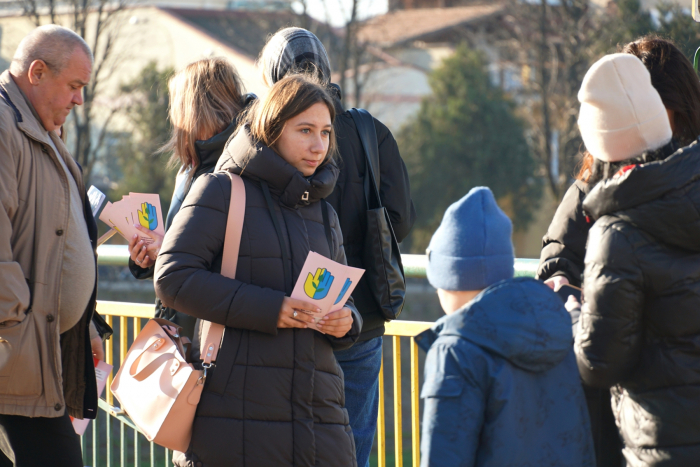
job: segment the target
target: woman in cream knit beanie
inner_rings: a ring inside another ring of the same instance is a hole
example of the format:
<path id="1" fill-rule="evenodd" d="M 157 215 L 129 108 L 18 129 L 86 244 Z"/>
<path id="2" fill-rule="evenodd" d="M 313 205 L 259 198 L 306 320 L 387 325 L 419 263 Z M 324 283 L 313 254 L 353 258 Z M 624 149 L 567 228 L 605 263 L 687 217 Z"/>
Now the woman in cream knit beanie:
<path id="1" fill-rule="evenodd" d="M 667 112 L 658 93 L 652 85 L 650 74 L 640 59 L 631 54 L 612 54 L 604 57 L 595 63 L 585 75 L 578 96 L 581 105 L 578 123 L 582 138 L 588 151 L 596 158 L 605 162 L 619 162 L 659 148 L 669 143 L 672 137 L 672 132 Z"/>
<path id="2" fill-rule="evenodd" d="M 574 349 L 581 378 L 589 387 L 610 388 L 612 409 L 624 446 L 622 450 L 627 465 L 638 467 L 684 467 L 697 464 L 700 453 L 700 387 L 697 380 L 700 363 L 700 181 L 700 145 L 697 141 L 677 151 L 672 137 L 668 116 L 642 62 L 632 55 L 609 55 L 593 65 L 584 79 L 579 98 L 581 102 L 579 125 L 587 149 L 597 160 L 592 171 L 603 170 L 603 178 L 585 197 L 582 207 L 587 218 L 594 222 L 588 234 L 583 279 L 583 303 L 574 328 Z M 576 317 L 574 300 L 569 300 L 566 307 Z"/>

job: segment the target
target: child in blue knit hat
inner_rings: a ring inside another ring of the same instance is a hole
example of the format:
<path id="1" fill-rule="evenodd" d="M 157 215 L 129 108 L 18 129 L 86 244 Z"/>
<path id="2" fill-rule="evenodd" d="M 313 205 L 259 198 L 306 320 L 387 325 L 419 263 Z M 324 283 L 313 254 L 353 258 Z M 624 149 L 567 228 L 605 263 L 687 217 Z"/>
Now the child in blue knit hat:
<path id="1" fill-rule="evenodd" d="M 557 466 L 583 467 L 595 465 L 589 420 L 572 345 L 572 323 L 562 301 L 544 284 L 529 278 L 514 278 L 514 257 L 511 239 L 512 227 L 510 220 L 498 207 L 490 190 L 479 186 L 448 208 L 429 245 L 428 281 L 435 287 L 446 316 L 439 320 L 433 328 L 417 336 L 418 345 L 428 352 L 425 367 L 425 379 L 421 396 L 425 400 L 421 446 L 422 466 L 456 467 Z"/>

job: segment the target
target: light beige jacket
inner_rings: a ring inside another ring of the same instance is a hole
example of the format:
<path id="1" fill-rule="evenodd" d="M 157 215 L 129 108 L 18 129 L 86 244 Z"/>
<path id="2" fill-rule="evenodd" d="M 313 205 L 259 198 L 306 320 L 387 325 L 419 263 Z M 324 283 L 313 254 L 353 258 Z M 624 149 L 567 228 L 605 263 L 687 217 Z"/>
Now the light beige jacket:
<path id="1" fill-rule="evenodd" d="M 9 73 L 5 71 L 0 77 L 0 198 L 2 205 L 0 212 L 0 413 L 33 417 L 61 417 L 67 405 L 70 415 L 82 418 L 87 378 L 93 369 L 85 367 L 89 350 L 88 324 L 94 309 L 94 296 L 77 326 L 60 336 L 57 315 L 62 265 L 66 237 L 63 233 L 69 221 L 70 209 L 69 180 L 48 140 L 48 134 Z M 52 131 L 51 136 L 84 197 L 85 191 L 80 170 L 60 139 Z"/>

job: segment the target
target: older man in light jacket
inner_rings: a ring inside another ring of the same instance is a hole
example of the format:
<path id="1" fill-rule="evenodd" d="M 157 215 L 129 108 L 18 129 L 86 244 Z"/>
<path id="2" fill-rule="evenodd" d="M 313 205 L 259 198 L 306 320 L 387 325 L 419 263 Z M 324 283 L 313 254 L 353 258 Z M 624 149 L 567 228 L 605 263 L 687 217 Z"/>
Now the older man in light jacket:
<path id="1" fill-rule="evenodd" d="M 100 337 L 91 324 L 95 308 L 96 288 L 96 225 L 89 206 L 80 167 L 73 159 L 57 134 L 72 108 L 83 103 L 82 91 L 90 79 L 93 62 L 92 53 L 83 39 L 68 29 L 51 25 L 37 28 L 20 43 L 9 70 L 0 75 L 0 279 L 0 449 L 19 466 L 82 466 L 81 448 L 68 416 L 94 419 L 97 409 L 97 391 L 92 356 L 103 356 Z"/>

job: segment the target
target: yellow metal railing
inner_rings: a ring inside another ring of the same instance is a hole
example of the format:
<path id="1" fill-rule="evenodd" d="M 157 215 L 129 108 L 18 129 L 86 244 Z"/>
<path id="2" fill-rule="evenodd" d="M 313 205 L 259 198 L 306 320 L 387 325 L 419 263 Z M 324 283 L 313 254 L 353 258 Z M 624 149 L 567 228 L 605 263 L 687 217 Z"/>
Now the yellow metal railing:
<path id="1" fill-rule="evenodd" d="M 418 348 L 414 338 L 417 334 L 430 327 L 432 322 L 399 321 L 386 323 L 386 335 L 393 343 L 393 398 L 395 467 L 403 466 L 402 384 L 401 365 L 401 338 L 410 338 L 410 385 L 411 431 L 412 445 L 411 454 L 412 466 L 417 467 L 420 463 L 419 367 Z M 115 330 L 114 337 L 105 343 L 106 362 L 118 368 L 125 358 L 128 348 L 140 331 L 146 320 L 154 316 L 154 306 L 149 304 L 103 301 L 98 301 L 97 310 Z M 119 421 L 120 431 L 120 446 L 119 463 L 112 457 L 111 446 L 112 435 L 111 424 L 107 422 L 107 452 L 98 454 L 95 449 L 100 443 L 96 441 L 99 437 L 93 426 L 93 449 L 92 456 L 88 456 L 84 449 L 84 457 L 93 459 L 94 466 L 131 465 L 138 466 L 149 462 L 140 462 L 139 445 L 144 442 L 129 420 L 114 407 L 114 398 L 109 388 L 113 379 L 109 376 L 105 397 L 100 408 Z M 379 379 L 379 407 L 377 437 L 378 455 L 378 467 L 387 466 L 384 370 L 384 365 L 382 361 Z M 127 428 L 133 429 L 134 463 L 127 462 L 125 444 Z M 150 457 L 150 466 L 156 465 L 154 455 L 154 447 L 151 442 Z M 164 463 L 158 465 L 168 465 L 170 453 L 165 449 Z M 115 359 L 115 342 L 118 342 L 118 358 Z M 103 457 L 105 462 L 99 462 Z"/>

